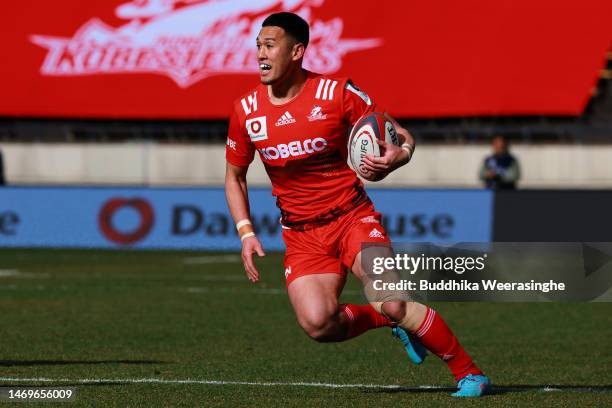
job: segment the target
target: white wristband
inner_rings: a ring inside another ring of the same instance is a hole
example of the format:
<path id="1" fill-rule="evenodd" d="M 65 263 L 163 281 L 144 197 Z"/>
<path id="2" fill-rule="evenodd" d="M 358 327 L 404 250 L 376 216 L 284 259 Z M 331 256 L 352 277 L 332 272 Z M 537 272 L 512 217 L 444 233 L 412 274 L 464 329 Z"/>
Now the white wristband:
<path id="1" fill-rule="evenodd" d="M 414 150 L 414 146 L 408 143 L 403 143 L 401 146 L 402 149 L 406 151 L 409 155 L 409 160 L 410 160 L 413 154 Z"/>
<path id="2" fill-rule="evenodd" d="M 247 233 L 246 233 L 240 237 L 241 241 L 245 241 L 243 240 L 249 237 L 255 236 L 255 233 L 253 232 L 249 232 Z"/>
<path id="3" fill-rule="evenodd" d="M 250 220 L 248 219 L 244 219 L 240 221 L 236 224 L 236 229 L 239 230 L 244 226 L 246 225 L 250 225 L 252 224 Z"/>

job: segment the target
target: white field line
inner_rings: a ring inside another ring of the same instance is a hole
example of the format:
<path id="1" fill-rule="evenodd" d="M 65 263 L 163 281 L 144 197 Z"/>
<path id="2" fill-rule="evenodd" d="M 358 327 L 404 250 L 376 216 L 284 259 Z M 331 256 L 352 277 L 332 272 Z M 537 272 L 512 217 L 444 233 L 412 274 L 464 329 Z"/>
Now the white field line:
<path id="1" fill-rule="evenodd" d="M 397 389 L 403 388 L 399 385 L 365 384 L 344 384 L 322 383 L 300 382 L 261 382 L 239 381 L 204 380 L 190 379 L 170 379 L 148 378 L 89 378 L 81 379 L 59 378 L 44 378 L 46 377 L 32 378 L 0 377 L 0 381 L 11 382 L 50 383 L 73 383 L 84 384 L 117 383 L 131 384 L 144 383 L 173 384 L 191 384 L 214 385 L 233 385 L 260 386 L 264 387 L 283 386 L 313 387 L 320 388 L 352 388 Z M 447 387 L 440 387 L 439 388 L 444 389 Z M 431 388 L 434 386 L 427 386 Z"/>
<path id="2" fill-rule="evenodd" d="M 196 379 L 172 379 L 150 378 L 58 378 L 36 377 L 29 378 L 9 377 L 0 377 L 0 382 L 38 383 L 65 384 L 121 384 L 170 384 L 203 385 L 225 385 L 267 387 L 305 387 L 318 388 L 349 389 L 356 388 L 402 390 L 408 391 L 429 390 L 452 391 L 455 387 L 431 385 L 406 386 L 391 384 L 354 384 L 346 383 L 342 384 L 314 382 L 266 382 L 244 381 L 232 381 Z M 540 388 L 522 387 L 502 386 L 503 390 L 511 392 L 531 391 L 546 392 L 564 392 L 568 391 L 591 392 L 600 392 L 597 387 L 581 386 L 569 387 L 565 389 L 544 386 Z"/>
<path id="3" fill-rule="evenodd" d="M 242 259 L 240 255 L 211 255 L 213 256 L 192 257 L 184 258 L 183 261 L 184 264 L 201 264 L 224 263 L 235 263 L 242 262 Z"/>
<path id="4" fill-rule="evenodd" d="M 216 282 L 229 281 L 246 281 L 247 279 L 246 275 L 242 274 L 224 274 L 218 273 L 220 274 L 198 274 L 193 278 L 197 280 Z"/>
<path id="5" fill-rule="evenodd" d="M 271 295 L 282 295 L 286 294 L 286 289 L 272 288 L 220 288 L 198 287 L 190 287 L 185 289 L 189 293 L 249 293 Z"/>
<path id="6" fill-rule="evenodd" d="M 9 377 L 0 377 L 0 382 L 37 383 L 49 383 L 58 385 L 63 384 L 140 384 L 170 384 L 203 385 L 224 385 L 266 387 L 305 387 L 316 388 L 349 389 L 357 388 L 374 389 L 404 390 L 408 391 L 429 390 L 452 391 L 455 387 L 431 385 L 406 386 L 391 384 L 367 384 L 359 383 L 355 384 L 345 383 L 344 384 L 313 382 L 266 382 L 244 381 L 232 381 L 196 379 L 171 379 L 149 378 L 58 378 L 36 377 L 29 378 Z M 569 391 L 596 392 L 599 390 L 590 390 L 590 386 L 583 386 L 569 387 L 566 389 L 555 388 L 548 386 L 544 386 L 540 388 L 503 386 L 502 389 L 512 392 L 530 391 L 547 392 L 564 392 Z"/>
<path id="7" fill-rule="evenodd" d="M 17 269 L 0 269 L 0 278 L 6 277 L 29 278 L 48 278 L 50 274 L 46 273 L 36 273 L 22 272 Z"/>

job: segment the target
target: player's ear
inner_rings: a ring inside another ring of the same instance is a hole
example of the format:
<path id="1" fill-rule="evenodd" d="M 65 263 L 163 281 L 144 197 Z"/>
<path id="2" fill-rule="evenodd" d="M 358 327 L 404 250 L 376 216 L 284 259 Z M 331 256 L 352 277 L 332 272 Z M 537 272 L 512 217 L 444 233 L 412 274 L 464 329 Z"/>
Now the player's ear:
<path id="1" fill-rule="evenodd" d="M 303 58 L 305 51 L 305 47 L 303 43 L 297 42 L 293 45 L 292 56 L 292 60 L 296 61 L 302 58 Z"/>

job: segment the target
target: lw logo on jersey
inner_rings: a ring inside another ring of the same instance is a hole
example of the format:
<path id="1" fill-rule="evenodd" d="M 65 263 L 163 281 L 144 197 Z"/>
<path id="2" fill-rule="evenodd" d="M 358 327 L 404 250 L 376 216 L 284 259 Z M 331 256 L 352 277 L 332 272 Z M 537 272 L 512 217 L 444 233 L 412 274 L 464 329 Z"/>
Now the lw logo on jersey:
<path id="1" fill-rule="evenodd" d="M 253 94 L 249 95 L 245 98 L 241 98 L 241 104 L 243 108 L 246 115 L 248 115 L 252 113 L 253 112 L 257 111 L 257 92 L 256 90 Z"/>
<path id="2" fill-rule="evenodd" d="M 322 110 L 321 106 L 317 105 L 315 105 L 312 109 L 310 114 L 307 117 L 308 120 L 311 121 L 323 120 L 327 118 L 327 115 L 322 112 Z"/>
<path id="3" fill-rule="evenodd" d="M 317 10 L 326 0 L 131 0 L 118 5 L 114 11 L 115 17 L 126 22 L 116 27 L 110 26 L 97 17 L 92 17 L 80 27 L 72 37 L 61 37 L 53 35 L 32 35 L 30 39 L 35 44 L 48 50 L 40 71 L 45 76 L 73 76 L 103 74 L 149 73 L 167 75 L 183 89 L 209 76 L 229 74 L 252 74 L 257 72 L 256 55 L 253 39 L 261 27 L 261 21 L 273 12 L 288 11 L 294 12 L 306 18 L 312 27 L 317 27 L 311 33 L 308 53 L 305 58 L 305 67 L 313 71 L 325 73 L 337 72 L 342 66 L 343 58 L 347 53 L 381 46 L 382 40 L 374 38 L 364 39 L 342 38 L 342 32 L 347 24 L 341 15 L 326 21 L 316 17 Z"/>
<path id="4" fill-rule="evenodd" d="M 245 125 L 248 133 L 252 142 L 262 141 L 267 139 L 267 131 L 266 116 L 261 116 L 263 117 L 258 117 L 246 120 Z"/>
<path id="5" fill-rule="evenodd" d="M 286 111 L 277 121 L 274 126 L 282 126 L 290 124 L 297 122 L 296 121 L 290 113 L 291 112 Z"/>

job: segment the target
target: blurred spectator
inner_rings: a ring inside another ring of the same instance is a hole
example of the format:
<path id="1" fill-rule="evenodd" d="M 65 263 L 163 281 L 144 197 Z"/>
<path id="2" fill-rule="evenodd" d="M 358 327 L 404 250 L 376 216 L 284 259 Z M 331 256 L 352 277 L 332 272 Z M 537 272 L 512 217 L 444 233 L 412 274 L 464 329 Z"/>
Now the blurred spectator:
<path id="1" fill-rule="evenodd" d="M 492 140 L 493 154 L 485 158 L 480 170 L 480 178 L 484 183 L 486 188 L 498 190 L 505 189 L 516 189 L 516 184 L 520 177 L 520 169 L 519 164 L 515 157 L 509 153 L 508 147 L 508 143 L 503 136 L 499 135 Z"/>
<path id="2" fill-rule="evenodd" d="M 4 169 L 4 165 L 2 152 L 0 149 L 0 186 L 6 185 L 5 184 Z"/>

